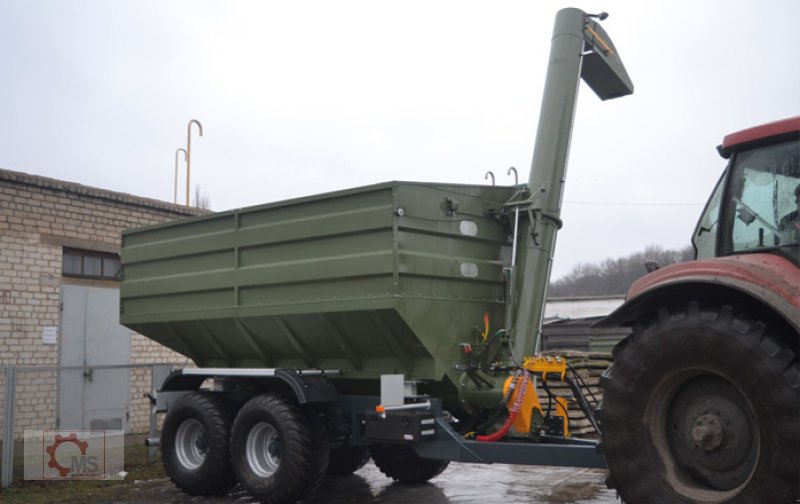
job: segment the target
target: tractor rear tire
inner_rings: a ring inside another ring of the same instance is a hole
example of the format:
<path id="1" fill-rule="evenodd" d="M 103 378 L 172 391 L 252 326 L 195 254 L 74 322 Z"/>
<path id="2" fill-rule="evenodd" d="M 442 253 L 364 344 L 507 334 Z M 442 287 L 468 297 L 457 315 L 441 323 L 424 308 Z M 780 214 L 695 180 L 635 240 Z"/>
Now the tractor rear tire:
<path id="1" fill-rule="evenodd" d="M 199 496 L 223 495 L 234 486 L 236 481 L 229 463 L 229 438 L 232 420 L 228 406 L 219 398 L 209 393 L 201 392 L 193 392 L 178 399 L 170 407 L 162 429 L 160 448 L 163 462 L 167 473 L 176 486 L 190 495 Z"/>
<path id="2" fill-rule="evenodd" d="M 422 458 L 408 446 L 391 444 L 371 444 L 369 448 L 369 452 L 375 464 L 382 473 L 400 483 L 407 484 L 418 484 L 425 483 L 443 472 L 449 466 L 449 461 L 429 459 Z"/>
<path id="3" fill-rule="evenodd" d="M 327 438 L 323 436 L 319 422 L 304 415 L 297 406 L 277 394 L 262 394 L 250 399 L 239 411 L 233 424 L 230 447 L 233 470 L 239 482 L 250 495 L 265 504 L 292 504 L 302 499 L 316 488 L 323 480 L 327 469 L 328 457 Z"/>
<path id="4" fill-rule="evenodd" d="M 797 341 L 797 334 L 787 334 L 788 339 L 780 340 L 769 326 L 727 306 L 702 306 L 697 301 L 681 306 L 662 307 L 652 319 L 635 327 L 631 336 L 616 347 L 614 365 L 603 375 L 604 400 L 598 415 L 603 431 L 603 439 L 598 449 L 606 457 L 610 474 L 607 485 L 616 489 L 625 502 L 662 504 L 685 503 L 713 503 L 794 502 L 800 497 L 797 478 L 800 473 L 800 370 L 796 354 L 785 342 Z"/>
<path id="5" fill-rule="evenodd" d="M 350 476 L 364 466 L 369 461 L 370 457 L 369 451 L 367 447 L 357 446 L 353 447 L 349 446 L 330 449 L 330 459 L 327 472 L 328 476 L 336 478 L 341 478 Z"/>

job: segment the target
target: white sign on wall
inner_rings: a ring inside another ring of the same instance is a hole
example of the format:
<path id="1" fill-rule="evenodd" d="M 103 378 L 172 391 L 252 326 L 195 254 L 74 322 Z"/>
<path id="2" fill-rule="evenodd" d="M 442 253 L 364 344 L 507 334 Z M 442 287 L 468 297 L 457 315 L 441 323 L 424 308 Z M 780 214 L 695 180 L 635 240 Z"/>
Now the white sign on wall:
<path id="1" fill-rule="evenodd" d="M 54 326 L 45 326 L 42 330 L 42 343 L 46 345 L 53 345 L 57 344 L 58 328 Z"/>

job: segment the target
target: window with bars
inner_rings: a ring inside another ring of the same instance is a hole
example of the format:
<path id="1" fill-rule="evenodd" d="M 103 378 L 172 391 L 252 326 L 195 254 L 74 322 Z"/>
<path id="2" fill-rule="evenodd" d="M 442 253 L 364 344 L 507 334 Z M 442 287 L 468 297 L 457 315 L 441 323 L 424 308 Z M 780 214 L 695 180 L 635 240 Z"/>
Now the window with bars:
<path id="1" fill-rule="evenodd" d="M 68 248 L 64 248 L 63 252 L 62 269 L 62 276 L 71 277 L 93 279 L 119 280 L 120 270 L 120 259 L 118 254 Z"/>

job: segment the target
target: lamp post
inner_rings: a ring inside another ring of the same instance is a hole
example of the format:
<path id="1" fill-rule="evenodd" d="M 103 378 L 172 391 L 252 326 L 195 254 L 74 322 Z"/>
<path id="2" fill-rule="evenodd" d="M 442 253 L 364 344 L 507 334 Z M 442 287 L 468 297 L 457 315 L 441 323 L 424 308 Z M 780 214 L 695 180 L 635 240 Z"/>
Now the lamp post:
<path id="1" fill-rule="evenodd" d="M 196 124 L 198 128 L 199 132 L 199 136 L 203 136 L 203 129 L 201 124 L 197 119 L 193 119 L 189 121 L 187 129 L 187 139 L 186 162 L 187 173 L 186 180 L 186 207 L 190 206 L 190 171 L 191 149 L 191 138 L 192 124 Z"/>
<path id="2" fill-rule="evenodd" d="M 175 154 L 175 164 L 174 187 L 174 199 L 173 203 L 177 205 L 178 169 L 178 157 L 179 152 L 183 152 L 185 159 L 188 165 L 188 154 L 186 150 L 182 148 L 177 148 Z"/>

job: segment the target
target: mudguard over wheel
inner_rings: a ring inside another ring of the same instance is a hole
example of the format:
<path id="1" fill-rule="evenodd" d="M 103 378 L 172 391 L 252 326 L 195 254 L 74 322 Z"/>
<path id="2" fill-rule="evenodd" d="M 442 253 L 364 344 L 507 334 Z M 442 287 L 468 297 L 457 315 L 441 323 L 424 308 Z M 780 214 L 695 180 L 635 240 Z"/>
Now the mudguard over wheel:
<path id="1" fill-rule="evenodd" d="M 449 466 L 449 461 L 426 459 L 419 456 L 409 446 L 392 444 L 371 444 L 369 448 L 369 452 L 375 464 L 382 473 L 396 481 L 405 484 L 415 484 L 424 483 L 442 473 Z"/>
<path id="2" fill-rule="evenodd" d="M 786 334 L 782 340 L 774 334 L 775 329 L 737 312 L 730 306 L 704 306 L 692 301 L 689 305 L 662 307 L 653 319 L 635 327 L 632 336 L 614 349 L 615 365 L 603 376 L 604 398 L 599 417 L 603 430 L 603 440 L 599 448 L 607 459 L 610 475 L 607 484 L 617 489 L 623 501 L 633 503 L 717 503 L 794 502 L 798 497 L 798 475 L 800 471 L 800 371 L 797 357 L 785 342 L 797 341 L 797 334 Z"/>
<path id="3" fill-rule="evenodd" d="M 235 419 L 231 436 L 231 459 L 234 472 L 241 485 L 254 497 L 264 504 L 292 504 L 303 498 L 317 487 L 323 480 L 327 470 L 329 452 L 326 435 L 321 422 L 314 418 L 304 415 L 297 406 L 276 394 L 264 394 L 252 398 L 240 410 Z"/>
<path id="4" fill-rule="evenodd" d="M 229 457 L 229 438 L 232 419 L 226 404 L 219 398 L 210 393 L 194 392 L 181 397 L 171 405 L 163 426 L 160 445 L 163 462 L 167 473 L 176 486 L 191 495 L 204 496 L 225 494 L 236 482 L 230 466 Z"/>
<path id="5" fill-rule="evenodd" d="M 359 446 L 346 446 L 331 449 L 330 454 L 330 458 L 327 472 L 328 476 L 335 477 L 346 477 L 351 475 L 363 467 L 370 459 L 368 448 Z"/>

